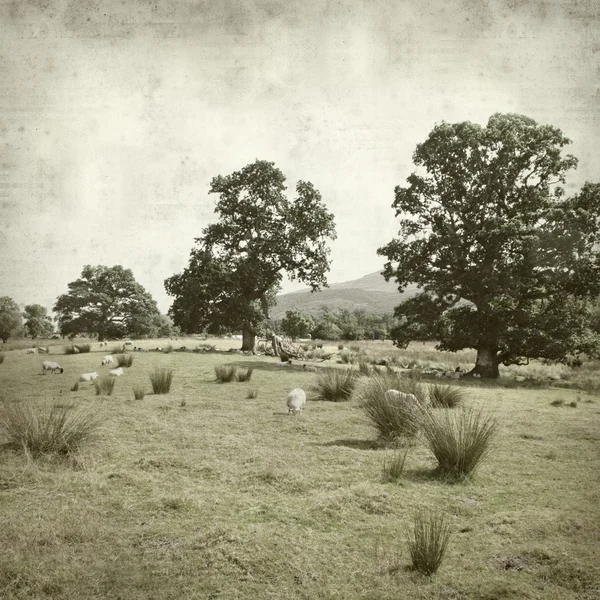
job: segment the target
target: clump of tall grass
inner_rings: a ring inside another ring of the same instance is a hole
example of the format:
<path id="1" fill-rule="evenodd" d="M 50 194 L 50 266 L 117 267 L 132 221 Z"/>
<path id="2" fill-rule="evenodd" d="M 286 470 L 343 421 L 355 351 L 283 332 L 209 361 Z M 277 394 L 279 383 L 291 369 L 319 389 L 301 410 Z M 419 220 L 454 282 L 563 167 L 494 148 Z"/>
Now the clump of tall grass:
<path id="1" fill-rule="evenodd" d="M 236 378 L 238 382 L 245 382 L 250 381 L 253 372 L 253 368 L 249 368 L 245 371 L 241 370 L 241 371 L 236 373 Z"/>
<path id="2" fill-rule="evenodd" d="M 434 408 L 454 408 L 460 405 L 463 401 L 466 395 L 465 391 L 462 387 L 448 385 L 436 384 L 429 385 L 429 397 L 431 404 Z"/>
<path id="3" fill-rule="evenodd" d="M 357 379 L 356 371 L 352 369 L 338 369 L 333 368 L 329 369 L 324 369 L 319 372 L 316 383 L 311 388 L 316 399 L 320 400 L 337 402 L 349 400 L 356 385 Z"/>
<path id="4" fill-rule="evenodd" d="M 91 344 L 72 344 L 69 346 L 64 346 L 64 354 L 69 355 L 77 354 L 82 353 L 89 353 L 91 349 Z"/>
<path id="5" fill-rule="evenodd" d="M 248 390 L 246 397 L 248 399 L 256 399 L 258 395 L 258 391 L 256 388 L 252 388 Z"/>
<path id="6" fill-rule="evenodd" d="M 450 522 L 443 513 L 421 510 L 415 514 L 412 530 L 409 531 L 407 540 L 413 568 L 426 575 L 431 575 L 439 569 L 447 549 L 451 534 Z"/>
<path id="7" fill-rule="evenodd" d="M 4 354 L 0 353 L 0 364 L 2 364 L 4 362 L 5 356 Z"/>
<path id="8" fill-rule="evenodd" d="M 236 378 L 237 368 L 235 365 L 216 365 L 214 368 L 215 371 L 216 381 L 222 383 L 227 383 L 232 381 Z"/>
<path id="9" fill-rule="evenodd" d="M 371 366 L 367 361 L 363 360 L 361 360 L 358 364 L 358 370 L 361 375 L 367 376 L 371 376 L 375 371 L 374 367 Z"/>
<path id="10" fill-rule="evenodd" d="M 396 450 L 391 458 L 384 459 L 383 468 L 383 475 L 385 480 L 391 482 L 397 482 L 402 476 L 404 471 L 408 450 L 408 448 L 404 450 Z"/>
<path id="11" fill-rule="evenodd" d="M 145 391 L 143 386 L 141 385 L 136 385 L 133 387 L 133 391 L 135 400 L 143 400 L 145 396 Z"/>
<path id="12" fill-rule="evenodd" d="M 71 392 L 75 392 L 79 390 L 79 381 L 75 381 L 73 385 L 70 390 Z"/>
<path id="13" fill-rule="evenodd" d="M 174 372 L 173 370 L 165 368 L 156 368 L 150 375 L 150 379 L 154 395 L 155 394 L 169 394 L 173 378 Z"/>
<path id="14" fill-rule="evenodd" d="M 339 354 L 341 362 L 344 364 L 354 364 L 356 361 L 356 355 L 352 352 L 348 350 L 343 350 Z"/>
<path id="15" fill-rule="evenodd" d="M 4 448 L 24 453 L 34 458 L 46 455 L 67 455 L 77 452 L 82 444 L 90 438 L 99 424 L 99 419 L 92 412 L 76 409 L 74 404 L 62 404 L 57 403 L 41 408 L 21 403 L 6 403 L 0 402 L 0 432 L 5 441 Z"/>
<path id="16" fill-rule="evenodd" d="M 421 428 L 427 444 L 438 462 L 438 471 L 444 476 L 454 480 L 463 479 L 475 471 L 491 450 L 491 442 L 497 430 L 497 422 L 492 416 L 484 416 L 482 412 L 464 408 L 457 412 L 448 410 L 436 411 L 427 408 L 421 412 Z"/>
<path id="17" fill-rule="evenodd" d="M 134 359 L 133 355 L 129 354 L 119 354 L 115 356 L 115 359 L 117 363 L 117 367 L 131 367 Z"/>
<path id="18" fill-rule="evenodd" d="M 114 388 L 116 380 L 114 377 L 107 376 L 96 380 L 94 384 L 96 395 L 104 395 L 108 396 L 112 395 Z"/>

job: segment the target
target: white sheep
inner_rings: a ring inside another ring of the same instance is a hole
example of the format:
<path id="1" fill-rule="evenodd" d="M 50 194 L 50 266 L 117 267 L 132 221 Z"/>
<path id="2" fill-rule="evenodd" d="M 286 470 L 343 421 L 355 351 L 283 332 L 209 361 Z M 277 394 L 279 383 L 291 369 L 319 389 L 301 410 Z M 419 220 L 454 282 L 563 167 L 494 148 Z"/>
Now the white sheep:
<path id="1" fill-rule="evenodd" d="M 30 354 L 36 354 L 37 352 L 38 351 L 34 348 L 30 348 L 32 349 L 28 349 L 26 353 L 29 355 Z"/>
<path id="2" fill-rule="evenodd" d="M 79 380 L 81 382 L 92 381 L 96 380 L 98 376 L 98 372 L 91 372 L 93 373 L 88 373 L 80 375 Z"/>
<path id="3" fill-rule="evenodd" d="M 47 371 L 52 371 L 54 374 L 57 370 L 58 371 L 62 374 L 64 370 L 63 367 L 62 367 L 55 362 L 48 361 L 44 361 L 43 364 L 43 375 L 45 375 Z"/>
<path id="4" fill-rule="evenodd" d="M 435 373 L 435 377 L 436 379 L 440 379 L 444 378 L 444 372 L 439 371 Z"/>
<path id="5" fill-rule="evenodd" d="M 400 400 L 401 401 L 409 401 L 413 403 L 419 403 L 418 398 L 413 394 L 402 392 L 394 389 L 390 389 L 385 392 L 384 396 L 386 400 L 391 402 Z"/>
<path id="6" fill-rule="evenodd" d="M 102 366 L 104 366 L 108 364 L 112 364 L 114 361 L 112 356 L 108 355 L 104 356 L 101 362 Z"/>
<path id="7" fill-rule="evenodd" d="M 316 367 L 304 364 L 303 366 L 303 370 L 309 372 L 317 372 L 317 368 Z"/>
<path id="8" fill-rule="evenodd" d="M 299 388 L 295 388 L 288 394 L 287 399 L 288 413 L 296 414 L 302 411 L 306 403 L 306 396 L 305 391 Z"/>
<path id="9" fill-rule="evenodd" d="M 288 367 L 292 365 L 292 363 L 291 358 L 290 360 L 282 362 L 276 363 L 275 366 L 278 367 Z"/>
<path id="10" fill-rule="evenodd" d="M 473 373 L 473 378 L 481 378 L 481 374 L 479 373 Z"/>
<path id="11" fill-rule="evenodd" d="M 124 372 L 122 367 L 119 367 L 115 369 L 111 369 L 109 372 L 109 376 L 116 377 L 121 376 L 123 373 Z"/>

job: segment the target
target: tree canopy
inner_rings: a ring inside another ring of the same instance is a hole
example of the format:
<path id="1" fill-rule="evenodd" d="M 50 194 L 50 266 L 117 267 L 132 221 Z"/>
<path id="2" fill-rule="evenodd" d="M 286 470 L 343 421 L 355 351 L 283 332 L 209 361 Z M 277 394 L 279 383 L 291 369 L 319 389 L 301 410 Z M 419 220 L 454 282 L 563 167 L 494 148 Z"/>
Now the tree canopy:
<path id="1" fill-rule="evenodd" d="M 21 332 L 22 320 L 21 313 L 18 306 L 13 299 L 7 296 L 0 297 L 0 338 L 5 344 L 9 338 L 14 337 Z"/>
<path id="2" fill-rule="evenodd" d="M 134 278 L 132 271 L 119 265 L 111 267 L 85 265 L 80 278 L 68 284 L 69 292 L 59 297 L 53 309 L 58 315 L 59 327 L 62 335 L 74 336 L 83 333 L 97 336 L 100 341 L 111 338 L 118 339 L 125 337 L 139 337 L 153 335 L 161 324 L 160 314 L 153 298 Z"/>
<path id="3" fill-rule="evenodd" d="M 576 167 L 577 159 L 561 151 L 570 141 L 556 128 L 517 114 L 494 114 L 485 128 L 469 122 L 437 124 L 424 143 L 418 145 L 412 159 L 419 170 L 408 177 L 406 187 L 396 186 L 393 207 L 399 220 L 399 236 L 377 251 L 388 260 L 383 271 L 386 279 L 395 278 L 400 289 L 413 282 L 421 287 L 421 293 L 397 307 L 395 314 L 403 323 L 392 332 L 397 345 L 404 346 L 413 339 L 438 339 L 440 349 L 455 351 L 466 347 L 478 350 L 474 371 L 485 377 L 498 377 L 498 365 L 518 363 L 534 357 L 563 361 L 582 352 L 597 353 L 598 339 L 591 331 L 585 318 L 588 300 L 600 294 L 600 185 L 586 183 L 578 194 L 566 199 L 563 186 L 567 171 Z"/>
<path id="4" fill-rule="evenodd" d="M 38 337 L 48 337 L 53 334 L 54 328 L 52 319 L 48 314 L 47 308 L 38 304 L 34 304 L 30 305 L 26 305 L 22 316 L 25 320 L 24 328 L 27 333 L 32 339 L 36 339 Z"/>
<path id="5" fill-rule="evenodd" d="M 294 341 L 298 338 L 304 338 L 310 335 L 310 332 L 314 329 L 315 325 L 314 319 L 309 315 L 304 314 L 295 309 L 289 309 L 281 322 L 281 328 L 282 332 Z"/>
<path id="6" fill-rule="evenodd" d="M 228 176 L 217 176 L 211 181 L 210 193 L 219 195 L 215 210 L 219 221 L 206 227 L 192 249 L 188 266 L 184 271 L 165 280 L 166 291 L 175 298 L 170 311 L 174 323 L 189 333 L 208 328 L 209 332 L 225 328 L 243 331 L 243 350 L 253 350 L 257 328 L 268 315 L 283 276 L 306 283 L 315 291 L 326 285 L 326 276 L 329 266 L 327 241 L 335 239 L 334 218 L 322 202 L 321 195 L 310 182 L 298 181 L 294 200 L 285 196 L 285 176 L 270 162 L 259 160 Z"/>

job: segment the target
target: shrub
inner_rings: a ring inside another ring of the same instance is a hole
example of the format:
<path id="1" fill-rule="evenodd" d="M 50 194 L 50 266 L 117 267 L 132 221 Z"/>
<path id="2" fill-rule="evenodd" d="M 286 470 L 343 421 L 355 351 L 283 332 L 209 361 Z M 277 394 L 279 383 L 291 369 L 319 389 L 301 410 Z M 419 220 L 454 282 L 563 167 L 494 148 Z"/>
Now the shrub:
<path id="1" fill-rule="evenodd" d="M 256 399 L 258 395 L 258 390 L 255 388 L 251 389 L 249 389 L 246 396 L 247 399 Z"/>
<path id="2" fill-rule="evenodd" d="M 369 363 L 363 360 L 361 360 L 358 364 L 358 368 L 359 372 L 361 375 L 370 376 L 375 372 L 373 368 Z"/>
<path id="3" fill-rule="evenodd" d="M 145 396 L 145 392 L 144 387 L 140 385 L 137 385 L 133 387 L 133 391 L 135 400 L 143 400 Z"/>
<path id="4" fill-rule="evenodd" d="M 431 404 L 434 408 L 454 408 L 461 404 L 466 394 L 465 393 L 464 389 L 457 386 L 447 385 L 433 384 L 429 386 L 429 397 Z"/>
<path id="5" fill-rule="evenodd" d="M 391 482 L 396 482 L 402 477 L 408 452 L 408 449 L 404 450 L 396 450 L 391 459 L 384 459 L 383 470 L 384 479 Z"/>
<path id="6" fill-rule="evenodd" d="M 115 356 L 115 359 L 117 363 L 117 368 L 120 367 L 131 367 L 134 359 L 133 355 L 129 354 L 119 354 Z"/>
<path id="7" fill-rule="evenodd" d="M 551 406 L 558 407 L 563 406 L 564 402 L 564 400 L 560 399 L 556 399 L 550 403 Z"/>
<path id="8" fill-rule="evenodd" d="M 173 352 L 173 348 L 171 344 L 168 345 L 164 347 L 163 348 L 163 353 L 169 354 Z"/>
<path id="9" fill-rule="evenodd" d="M 441 513 L 421 510 L 415 515 L 412 530 L 408 535 L 408 544 L 413 568 L 423 574 L 430 575 L 436 572 L 442 563 L 449 542 L 451 531 L 448 519 Z"/>
<path id="10" fill-rule="evenodd" d="M 4 362 L 5 356 L 4 354 L 0 353 L 0 364 L 2 364 Z"/>
<path id="11" fill-rule="evenodd" d="M 91 344 L 73 344 L 72 345 L 64 347 L 64 354 L 71 355 L 81 353 L 89 353 L 91 349 Z"/>
<path id="12" fill-rule="evenodd" d="M 154 395 L 155 394 L 165 394 L 169 393 L 171 387 L 174 371 L 170 369 L 162 368 L 156 368 L 150 375 L 150 379 Z"/>
<path id="13" fill-rule="evenodd" d="M 34 458 L 45 455 L 66 455 L 74 453 L 79 450 L 81 444 L 90 438 L 99 424 L 97 417 L 89 411 L 76 410 L 74 404 L 60 404 L 56 403 L 42 408 L 20 403 L 0 403 L 0 431 L 5 439 L 4 447 L 19 452 L 23 452 Z"/>
<path id="14" fill-rule="evenodd" d="M 75 381 L 73 385 L 70 390 L 71 392 L 75 392 L 79 390 L 79 381 Z"/>
<path id="15" fill-rule="evenodd" d="M 344 345 L 342 344 L 338 344 L 337 348 L 341 351 L 344 350 Z"/>
<path id="16" fill-rule="evenodd" d="M 335 402 L 349 400 L 356 384 L 357 378 L 356 372 L 351 369 L 323 369 L 318 374 L 316 383 L 311 388 L 315 395 L 316 399 Z"/>
<path id="17" fill-rule="evenodd" d="M 237 367 L 234 365 L 218 365 L 214 367 L 217 382 L 226 383 L 230 382 L 234 380 L 237 372 Z"/>
<path id="18" fill-rule="evenodd" d="M 244 372 L 243 370 L 237 373 L 236 374 L 236 378 L 238 382 L 245 382 L 250 381 L 253 372 L 253 368 L 249 368 Z"/>
<path id="19" fill-rule="evenodd" d="M 345 350 L 341 352 L 340 353 L 340 358 L 342 363 L 347 364 L 354 364 L 356 361 L 356 357 L 354 353 L 350 351 L 346 350 Z"/>
<path id="20" fill-rule="evenodd" d="M 96 395 L 105 395 L 110 396 L 113 392 L 116 380 L 114 377 L 107 376 L 95 381 L 94 385 L 96 393 Z"/>
<path id="21" fill-rule="evenodd" d="M 427 410 L 422 411 L 421 428 L 427 443 L 438 462 L 438 467 L 441 474 L 452 479 L 461 479 L 471 474 L 480 464 L 489 452 L 491 441 L 497 430 L 497 424 L 494 418 L 489 416 L 484 417 L 481 411 L 475 412 L 470 409 L 463 409 L 457 413 L 448 410 L 440 411 Z"/>

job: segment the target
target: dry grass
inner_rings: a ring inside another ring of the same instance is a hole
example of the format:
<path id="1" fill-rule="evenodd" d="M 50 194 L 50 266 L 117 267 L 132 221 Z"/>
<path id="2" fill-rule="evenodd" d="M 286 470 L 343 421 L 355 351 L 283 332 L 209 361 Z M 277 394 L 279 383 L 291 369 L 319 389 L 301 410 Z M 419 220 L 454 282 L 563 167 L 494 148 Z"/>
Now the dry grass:
<path id="1" fill-rule="evenodd" d="M 80 447 L 78 469 L 67 468 L 62 461 L 30 461 L 19 453 L 5 452 L 0 463 L 0 542 L 5 550 L 0 566 L 0 595 L 5 599 L 41 598 L 85 600 L 167 598 L 205 598 L 327 600 L 370 598 L 381 600 L 490 600 L 494 599 L 579 600 L 594 598 L 600 583 L 597 555 L 599 490 L 597 459 L 600 403 L 581 401 L 576 409 L 550 407 L 554 399 L 577 400 L 574 390 L 505 388 L 473 383 L 464 404 L 477 410 L 474 398 L 499 422 L 494 449 L 469 483 L 450 485 L 431 475 L 437 461 L 419 437 L 409 451 L 399 486 L 382 481 L 382 462 L 391 451 L 376 448 L 369 423 L 355 402 L 309 402 L 301 418 L 288 418 L 285 398 L 293 387 L 307 389 L 317 376 L 297 368 L 276 369 L 268 358 L 186 353 L 139 353 L 108 400 L 100 402 L 87 385 L 70 394 L 71 375 L 95 370 L 105 352 L 93 350 L 89 355 L 60 357 L 68 376 L 41 377 L 25 352 L 9 356 L 10 368 L 0 368 L 0 391 L 35 407 L 66 394 L 81 408 L 93 411 L 103 423 L 93 443 Z M 413 525 L 412 516 L 421 506 L 448 515 L 454 534 L 435 577 L 421 577 L 407 568 L 412 564 L 403 536 Z M 169 396 L 147 395 L 144 402 L 132 402 L 132 385 L 145 385 L 153 367 L 174 369 L 176 381 Z M 248 385 L 218 385 L 214 379 L 214 366 L 225 362 L 254 370 L 251 383 L 261 391 L 256 400 L 244 401 Z M 390 550 L 386 561 L 373 555 L 375 544 Z M 165 342 L 147 341 L 149 349 Z"/>
<path id="2" fill-rule="evenodd" d="M 426 575 L 433 575 L 441 565 L 447 549 L 451 533 L 450 523 L 448 517 L 442 513 L 420 510 L 415 514 L 413 526 L 408 535 L 408 544 L 413 568 Z"/>

